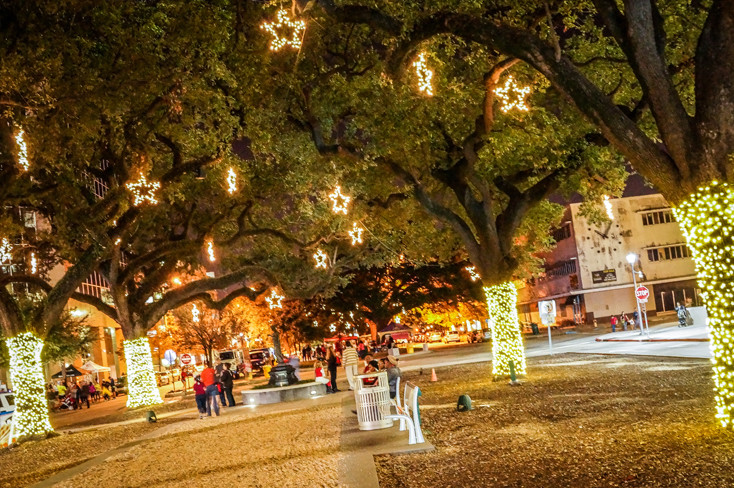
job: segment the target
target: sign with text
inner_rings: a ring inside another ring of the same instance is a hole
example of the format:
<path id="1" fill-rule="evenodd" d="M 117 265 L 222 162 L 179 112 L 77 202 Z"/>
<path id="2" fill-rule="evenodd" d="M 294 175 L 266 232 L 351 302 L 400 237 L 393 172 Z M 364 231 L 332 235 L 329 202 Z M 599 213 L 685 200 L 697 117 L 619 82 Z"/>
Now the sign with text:
<path id="1" fill-rule="evenodd" d="M 613 282 L 617 281 L 616 273 L 616 269 L 604 269 L 606 270 L 592 271 L 592 279 L 593 283 L 602 283 Z"/>
<path id="2" fill-rule="evenodd" d="M 186 353 L 185 353 L 180 356 L 180 360 L 181 364 L 186 365 L 187 365 L 191 364 L 192 360 L 192 356 L 190 354 Z"/>
<path id="3" fill-rule="evenodd" d="M 635 293 L 637 300 L 643 303 L 647 302 L 650 295 L 649 289 L 646 287 L 641 285 L 636 288 Z"/>
<path id="4" fill-rule="evenodd" d="M 547 301 L 542 301 L 538 302 L 539 311 L 541 322 L 545 325 L 551 325 L 555 323 L 556 313 L 556 304 L 554 300 L 549 300 Z"/>

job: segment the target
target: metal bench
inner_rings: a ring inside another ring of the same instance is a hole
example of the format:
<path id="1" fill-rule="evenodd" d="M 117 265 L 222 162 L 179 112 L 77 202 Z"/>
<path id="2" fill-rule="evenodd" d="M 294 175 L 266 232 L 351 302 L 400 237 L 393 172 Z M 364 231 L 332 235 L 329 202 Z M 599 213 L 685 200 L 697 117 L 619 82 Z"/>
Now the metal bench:
<path id="1" fill-rule="evenodd" d="M 400 378 L 398 378 L 396 385 L 396 397 L 391 404 L 395 407 L 396 413 L 385 412 L 383 417 L 400 421 L 399 427 L 400 431 L 404 431 L 407 427 L 409 434 L 409 445 L 425 442 L 422 432 L 420 421 L 419 404 L 418 399 L 421 395 L 420 387 L 410 382 L 405 383 L 403 400 L 401 401 L 400 395 Z"/>

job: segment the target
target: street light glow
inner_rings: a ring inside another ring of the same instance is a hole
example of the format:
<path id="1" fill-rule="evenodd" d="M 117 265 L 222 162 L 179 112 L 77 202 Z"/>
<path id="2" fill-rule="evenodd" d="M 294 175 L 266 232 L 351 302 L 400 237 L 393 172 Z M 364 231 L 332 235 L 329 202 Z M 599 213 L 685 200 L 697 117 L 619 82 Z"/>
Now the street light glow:
<path id="1" fill-rule="evenodd" d="M 629 253 L 628 255 L 627 253 L 626 259 L 629 264 L 632 265 L 637 261 L 637 255 L 633 253 Z"/>

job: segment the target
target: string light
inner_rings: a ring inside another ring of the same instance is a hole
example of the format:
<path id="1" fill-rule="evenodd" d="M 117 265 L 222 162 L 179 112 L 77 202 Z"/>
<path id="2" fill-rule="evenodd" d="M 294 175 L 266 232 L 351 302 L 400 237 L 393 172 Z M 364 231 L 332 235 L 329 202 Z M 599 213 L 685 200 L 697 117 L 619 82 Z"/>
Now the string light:
<path id="1" fill-rule="evenodd" d="M 127 371 L 128 393 L 126 406 L 129 408 L 154 405 L 163 403 L 156 382 L 149 342 L 147 336 L 135 339 L 127 340 L 123 341 L 124 352 L 126 361 Z"/>
<path id="2" fill-rule="evenodd" d="M 227 175 L 227 180 L 228 188 L 227 190 L 230 195 L 233 195 L 237 190 L 237 176 L 233 168 L 229 167 Z"/>
<path id="3" fill-rule="evenodd" d="M 468 266 L 464 268 L 469 274 L 471 279 L 473 282 L 478 280 L 482 277 L 477 273 L 476 268 L 475 266 Z"/>
<path id="4" fill-rule="evenodd" d="M 327 269 L 328 265 L 328 257 L 326 253 L 322 250 L 318 249 L 316 253 L 313 256 L 316 262 L 315 268 L 320 268 Z"/>
<path id="5" fill-rule="evenodd" d="M 45 390 L 41 353 L 44 344 L 42 340 L 30 332 L 25 332 L 6 340 L 10 358 L 10 377 L 13 387 L 16 409 L 12 419 L 15 435 L 19 439 L 27 436 L 42 435 L 53 431 L 49 419 Z"/>
<path id="6" fill-rule="evenodd" d="M 348 205 L 351 200 L 351 197 L 342 194 L 341 189 L 338 184 L 335 189 L 329 196 L 332 202 L 332 211 L 335 213 L 343 213 L 345 216 L 348 212 Z"/>
<path id="7" fill-rule="evenodd" d="M 16 144 L 18 145 L 18 162 L 25 172 L 29 170 L 29 165 L 27 149 L 27 145 L 24 138 L 24 130 L 21 129 L 15 137 Z"/>
<path id="8" fill-rule="evenodd" d="M 180 286 L 182 283 L 181 279 L 178 277 L 176 277 L 172 279 L 172 283 L 173 285 Z"/>
<path id="9" fill-rule="evenodd" d="M 700 188 L 677 207 L 673 211 L 685 237 L 696 265 L 698 281 L 707 310 L 715 390 L 716 417 L 723 427 L 734 428 L 734 323 L 734 292 L 731 285 L 734 278 L 734 242 L 732 238 L 734 231 L 734 190 L 727 184 L 714 181 L 707 186 Z"/>
<path id="10" fill-rule="evenodd" d="M 210 262 L 214 262 L 216 261 L 216 257 L 214 251 L 213 242 L 214 241 L 210 239 L 208 240 L 207 241 L 207 252 L 208 258 Z"/>
<path id="11" fill-rule="evenodd" d="M 604 195 L 603 198 L 603 202 L 607 215 L 610 220 L 614 220 L 613 208 L 608 195 Z"/>
<path id="12" fill-rule="evenodd" d="M 37 270 L 37 262 L 34 251 L 33 253 L 32 251 L 30 258 L 31 270 L 31 274 L 36 274 Z"/>
<path id="13" fill-rule="evenodd" d="M 154 205 L 158 203 L 158 201 L 155 196 L 155 191 L 160 188 L 160 183 L 155 181 L 148 182 L 145 176 L 141 173 L 138 180 L 133 183 L 128 183 L 126 186 L 131 192 L 134 198 L 133 205 L 137 206 L 147 201 L 149 203 Z"/>
<path id="14" fill-rule="evenodd" d="M 511 281 L 500 284 L 483 288 L 487 301 L 489 316 L 492 323 L 493 372 L 496 377 L 510 374 L 509 362 L 513 361 L 516 374 L 526 374 L 526 363 L 523 344 L 517 311 L 517 291 L 515 286 Z"/>
<path id="15" fill-rule="evenodd" d="M 8 238 L 3 238 L 0 242 L 0 264 L 7 262 L 11 264 L 12 258 L 12 246 L 10 243 Z"/>
<path id="16" fill-rule="evenodd" d="M 301 20 L 291 20 L 286 9 L 280 9 L 277 14 L 275 22 L 263 22 L 260 27 L 270 33 L 273 37 L 270 43 L 270 50 L 277 51 L 289 44 L 293 49 L 300 49 L 302 43 L 301 39 L 305 30 L 305 22 Z M 282 36 L 278 32 L 282 30 L 286 31 L 290 29 L 293 31 L 290 35 L 286 34 Z"/>
<path id="17" fill-rule="evenodd" d="M 359 226 L 357 222 L 354 221 L 352 230 L 348 232 L 348 233 L 352 240 L 352 245 L 360 244 L 363 243 L 362 234 L 363 236 L 364 229 Z"/>
<path id="18" fill-rule="evenodd" d="M 427 68 L 426 53 L 420 53 L 417 60 L 413 64 L 416 70 L 416 74 L 418 78 L 418 90 L 425 93 L 426 95 L 430 96 L 434 95 L 432 83 L 432 79 L 434 74 L 432 70 Z"/>
<path id="19" fill-rule="evenodd" d="M 496 87 L 494 91 L 496 96 L 501 100 L 502 104 L 499 108 L 505 113 L 514 108 L 515 108 L 521 111 L 528 111 L 529 108 L 524 101 L 531 91 L 531 87 L 522 87 L 518 86 L 512 76 L 509 76 L 506 81 L 504 87 Z M 512 97 L 510 93 L 514 94 Z"/>
<path id="20" fill-rule="evenodd" d="M 196 304 L 192 304 L 192 311 L 191 309 L 192 317 L 192 322 L 197 323 L 201 322 L 200 321 L 200 312 Z"/>
<path id="21" fill-rule="evenodd" d="M 271 292 L 270 296 L 265 299 L 268 304 L 270 309 L 282 309 L 282 301 L 285 297 L 278 294 L 274 288 Z"/>

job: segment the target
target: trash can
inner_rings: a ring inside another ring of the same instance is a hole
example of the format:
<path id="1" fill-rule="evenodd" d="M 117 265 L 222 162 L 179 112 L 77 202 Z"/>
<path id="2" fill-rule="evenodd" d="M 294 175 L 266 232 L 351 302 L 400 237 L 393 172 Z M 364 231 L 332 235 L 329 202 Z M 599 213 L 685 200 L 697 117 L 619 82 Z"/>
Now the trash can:
<path id="1" fill-rule="evenodd" d="M 537 323 L 533 322 L 529 325 L 531 325 L 532 333 L 534 335 L 539 335 L 539 328 Z"/>
<path id="2" fill-rule="evenodd" d="M 423 343 L 422 348 L 423 346 L 423 352 L 428 352 L 429 348 L 429 344 L 427 343 Z"/>
<path id="3" fill-rule="evenodd" d="M 390 412 L 390 406 L 389 385 L 386 371 L 356 376 L 355 387 L 355 396 L 357 416 L 360 430 L 374 430 L 388 428 L 393 426 L 393 420 L 384 417 Z M 364 384 L 366 378 L 369 382 L 374 380 L 374 384 Z"/>
<path id="4" fill-rule="evenodd" d="M 406 350 L 407 354 L 413 354 L 414 352 L 414 344 L 412 343 L 408 343 L 406 347 Z"/>

